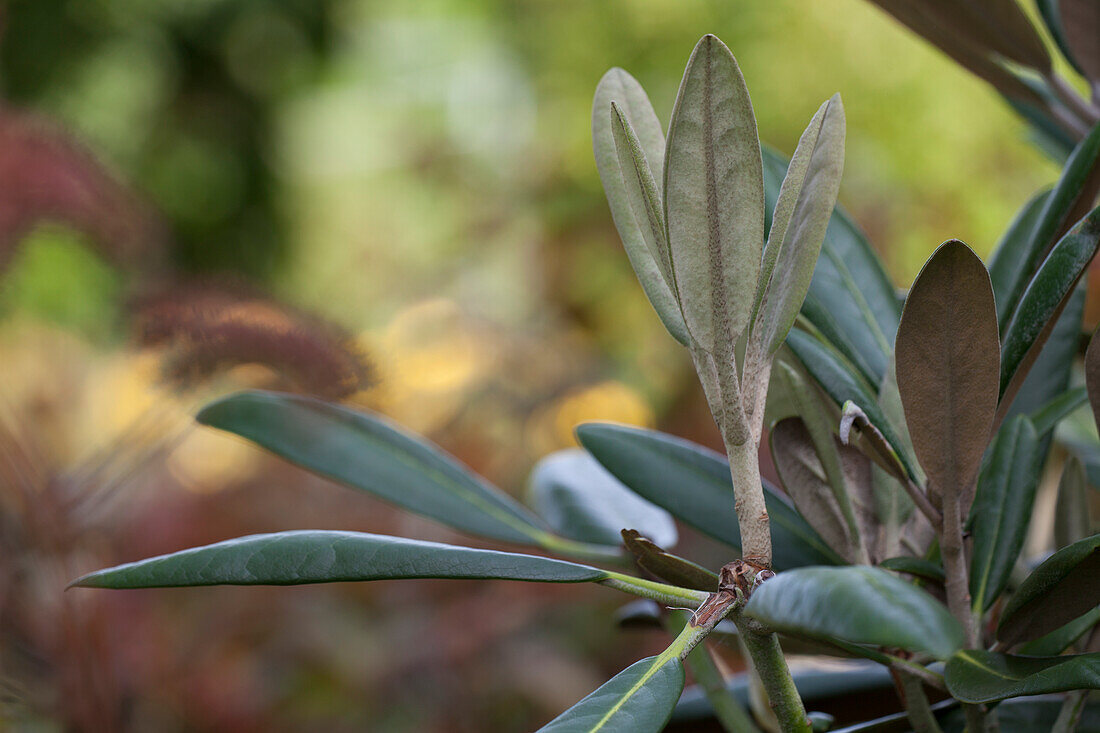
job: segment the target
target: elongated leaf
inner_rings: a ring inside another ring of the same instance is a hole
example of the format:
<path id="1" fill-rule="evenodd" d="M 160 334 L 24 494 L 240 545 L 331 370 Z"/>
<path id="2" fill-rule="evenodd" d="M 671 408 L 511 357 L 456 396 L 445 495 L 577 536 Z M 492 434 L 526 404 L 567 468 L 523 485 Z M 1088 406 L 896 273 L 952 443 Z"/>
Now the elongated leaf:
<path id="1" fill-rule="evenodd" d="M 1100 81 L 1100 6 L 1093 0 L 1060 0 L 1059 4 L 1062 17 L 1066 43 L 1072 51 L 1072 56 L 1084 75 L 1094 83 Z"/>
<path id="2" fill-rule="evenodd" d="M 973 551 L 971 560 L 970 591 L 974 608 L 982 612 L 990 607 L 1006 585 L 1026 538 L 1045 456 L 1040 450 L 1040 440 L 1027 417 L 1019 416 L 999 431 L 991 447 L 988 462 L 983 466 L 971 515 L 971 534 L 973 538 Z"/>
<path id="3" fill-rule="evenodd" d="M 88 574 L 73 583 L 78 586 L 106 588 L 141 588 L 222 585 L 289 585 L 344 581 L 427 578 L 498 579 L 550 582 L 583 582 L 605 579 L 608 573 L 595 568 L 544 557 L 468 548 L 396 537 L 353 532 L 306 530 L 248 536 L 134 562 Z"/>
<path id="4" fill-rule="evenodd" d="M 912 460 L 878 404 L 876 393 L 846 361 L 841 355 L 829 346 L 803 331 L 794 328 L 787 337 L 787 345 L 815 380 L 839 406 L 850 401 L 863 410 L 870 422 L 877 427 L 892 447 L 910 476 L 917 476 Z"/>
<path id="5" fill-rule="evenodd" d="M 1077 387 L 1062 393 L 1033 413 L 1029 418 L 1035 428 L 1036 433 L 1041 436 L 1054 431 L 1060 421 L 1071 414 L 1087 401 L 1087 395 L 1084 388 Z"/>
<path id="6" fill-rule="evenodd" d="M 716 452 L 682 439 L 655 431 L 608 423 L 586 423 L 576 427 L 578 441 L 613 475 L 638 494 L 668 511 L 694 528 L 734 547 L 741 546 L 728 460 Z M 774 550 L 773 565 L 778 570 L 811 565 L 843 564 L 843 559 L 829 547 L 794 509 L 765 480 L 764 487 L 766 505 L 770 516 Z"/>
<path id="7" fill-rule="evenodd" d="M 484 481 L 434 445 L 403 430 L 383 417 L 300 396 L 270 392 L 242 392 L 207 405 L 195 418 L 201 423 L 240 435 L 290 461 L 316 473 L 380 497 L 399 506 L 470 533 L 517 543 L 537 544 L 548 534 L 542 521 L 498 489 Z"/>
<path id="8" fill-rule="evenodd" d="M 998 401 L 999 341 L 994 297 L 988 273 L 979 257 L 963 243 L 953 239 L 941 245 L 924 266 L 909 292 L 898 331 L 895 349 L 897 382 L 914 451 L 926 474 L 931 491 L 945 497 L 953 496 L 965 514 L 971 501 L 970 488 L 986 448 Z"/>
<path id="9" fill-rule="evenodd" d="M 1100 339 L 1097 339 L 1097 333 L 1100 333 L 1100 327 L 1091 338 L 1085 357 L 1085 375 L 1088 397 L 1096 424 L 1100 427 Z"/>
<path id="10" fill-rule="evenodd" d="M 640 733 L 657 733 L 664 728 L 684 687 L 685 677 L 681 661 L 675 656 L 660 655 L 641 660 L 628 667 L 561 715 L 540 729 L 540 733 L 616 733 L 628 731 Z"/>
<path id="11" fill-rule="evenodd" d="M 719 576 L 703 567 L 668 552 L 633 529 L 624 529 L 621 534 L 625 546 L 634 556 L 639 566 L 661 579 L 677 586 L 710 592 L 715 592 L 719 583 Z"/>
<path id="12" fill-rule="evenodd" d="M 1039 638 L 1020 645 L 1016 651 L 1020 654 L 1026 656 L 1055 656 L 1063 652 L 1100 622 L 1100 604 L 1091 611 L 1079 617 L 1059 628 Z"/>
<path id="13" fill-rule="evenodd" d="M 1045 248 L 1049 242 L 1039 242 L 1031 237 L 1050 196 L 1051 190 L 1044 190 L 1032 196 L 1018 212 L 993 252 L 988 267 L 990 279 L 995 293 L 999 327 L 1003 330 L 1012 314 L 1014 302 L 1013 293 L 1017 296 L 1022 293 L 1034 272 L 1034 268 L 1041 260 L 1042 252 L 1034 253 L 1033 248 Z"/>
<path id="14" fill-rule="evenodd" d="M 955 698 L 965 703 L 989 703 L 1012 697 L 1060 692 L 1072 690 L 1100 688 L 1100 654 L 1089 654 L 1047 657 L 1023 657 L 978 650 L 967 649 L 959 652 L 948 661 L 944 675 L 948 689 Z"/>
<path id="15" fill-rule="evenodd" d="M 1054 534 L 1056 546 L 1060 548 L 1085 538 L 1091 534 L 1091 527 L 1088 497 L 1088 485 L 1085 470 L 1079 459 L 1071 455 L 1066 459 L 1060 481 L 1055 512 Z"/>
<path id="16" fill-rule="evenodd" d="M 781 188 L 764 252 L 757 299 L 758 303 L 753 330 L 753 340 L 770 356 L 778 350 L 794 322 L 808 291 L 829 221 L 835 205 L 843 170 L 845 125 L 844 111 L 839 95 L 835 96 L 822 105 L 801 137 Z"/>
<path id="17" fill-rule="evenodd" d="M 1045 341 L 1100 244 L 1100 208 L 1097 208 L 1074 226 L 1052 249 L 1027 287 L 1004 333 L 1001 354 L 1001 402 L 1010 404 Z"/>
<path id="18" fill-rule="evenodd" d="M 732 352 L 732 345 L 748 323 L 761 265 L 764 226 L 762 164 L 756 123 L 745 82 L 732 54 L 715 36 L 707 35 L 700 40 L 688 62 L 670 122 L 664 176 L 664 197 L 675 290 L 679 293 L 684 317 L 694 341 L 710 353 Z"/>
<path id="19" fill-rule="evenodd" d="M 803 568 L 781 573 L 760 585 L 753 593 L 744 612 L 774 629 L 828 640 L 831 636 L 852 643 L 902 648 L 910 651 L 927 653 L 938 659 L 946 659 L 963 645 L 962 628 L 942 604 L 923 591 L 884 570 L 862 566 L 851 566 L 842 568 Z"/>
<path id="20" fill-rule="evenodd" d="M 619 68 L 613 68 L 606 73 L 597 87 L 593 104 L 593 148 L 602 185 L 610 207 L 614 222 L 632 266 L 647 297 L 670 334 L 684 345 L 688 344 L 688 336 L 678 304 L 647 244 L 631 206 L 609 116 L 611 102 L 615 101 L 635 132 L 655 180 L 663 180 L 664 138 L 659 121 L 643 89 L 631 75 Z"/>
<path id="21" fill-rule="evenodd" d="M 1006 644 L 1011 644 L 1045 635 L 1093 609 L 1100 598 L 1100 533 L 1074 543 L 1056 552 L 1029 575 L 1004 607 L 996 637 Z"/>
<path id="22" fill-rule="evenodd" d="M 1062 55 L 1079 74 L 1085 75 L 1084 71 L 1075 59 L 1066 39 L 1064 26 L 1059 7 L 1059 0 L 1037 0 L 1036 4 L 1046 27 L 1059 49 Z"/>
<path id="23" fill-rule="evenodd" d="M 830 485 L 825 469 L 807 429 L 801 418 L 786 418 L 775 425 L 770 434 L 770 448 L 780 479 L 799 512 L 822 538 L 835 550 L 850 562 L 860 562 L 859 528 L 849 524 Z M 867 468 L 868 480 L 871 474 Z"/>
<path id="24" fill-rule="evenodd" d="M 998 312 L 1004 316 L 1001 320 L 1001 333 L 1007 336 L 1009 324 L 1013 316 L 1021 307 L 1021 300 L 1059 233 L 1065 230 L 1068 218 L 1080 199 L 1100 154 L 1100 126 L 1098 126 L 1079 143 L 1070 155 L 1055 187 L 1045 198 L 1027 240 L 1026 246 L 1019 248 L 1022 256 L 1013 254 L 1013 259 L 1020 257 L 1016 270 L 1018 274 L 1007 282 L 1005 290 L 997 292 L 998 300 L 1003 302 L 1003 307 Z"/>
<path id="25" fill-rule="evenodd" d="M 907 574 L 941 583 L 945 580 L 945 572 L 941 564 L 920 558 L 901 556 L 885 559 L 879 563 L 879 567 L 890 570 Z"/>
<path id="26" fill-rule="evenodd" d="M 629 490 L 588 454 L 578 449 L 566 449 L 543 458 L 533 469 L 530 479 L 531 501 L 536 510 L 559 534 L 579 541 L 616 546 L 621 542 L 620 531 L 625 528 L 636 528 L 662 546 L 674 546 L 678 538 L 674 521 L 668 513 Z"/>

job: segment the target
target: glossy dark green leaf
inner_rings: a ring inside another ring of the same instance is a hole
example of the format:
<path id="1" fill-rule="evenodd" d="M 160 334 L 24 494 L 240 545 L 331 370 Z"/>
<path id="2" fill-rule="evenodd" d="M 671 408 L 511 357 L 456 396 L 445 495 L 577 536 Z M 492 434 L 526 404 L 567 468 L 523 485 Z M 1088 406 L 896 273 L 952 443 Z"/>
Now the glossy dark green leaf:
<path id="1" fill-rule="evenodd" d="M 1044 197 L 1042 209 L 1038 212 L 1025 245 L 1017 245 L 1017 251 L 1004 253 L 1014 262 L 1014 276 L 1003 281 L 1004 288 L 997 291 L 1002 334 L 1007 337 L 1010 323 L 1014 315 L 1021 307 L 1021 301 L 1059 233 L 1065 230 L 1068 218 L 1078 202 L 1100 155 L 1100 126 L 1098 126 L 1078 144 L 1068 158 L 1055 188 Z"/>
<path id="2" fill-rule="evenodd" d="M 745 82 L 731 52 L 715 37 L 707 34 L 695 46 L 680 86 L 669 127 L 664 176 L 664 199 L 675 291 L 679 293 L 682 311 L 693 340 L 710 353 L 726 352 L 748 324 L 760 271 L 764 231 L 764 205 L 761 156 L 756 123 Z"/>
<path id="3" fill-rule="evenodd" d="M 1004 333 L 1001 354 L 1001 402 L 1010 404 L 1023 380 L 1070 298 L 1075 286 L 1082 276 L 1100 244 L 1100 208 L 1094 210 L 1072 228 L 1054 247 L 1041 265 L 1022 296 Z"/>
<path id="4" fill-rule="evenodd" d="M 1019 655 L 1030 656 L 1054 656 L 1062 653 L 1096 626 L 1100 621 L 1100 604 L 1092 610 L 1057 629 L 1039 638 L 1020 645 L 1016 651 Z"/>
<path id="5" fill-rule="evenodd" d="M 919 558 L 904 556 L 899 556 L 884 560 L 879 563 L 879 567 L 893 571 L 907 574 L 941 583 L 945 580 L 945 574 L 942 564 Z"/>
<path id="6" fill-rule="evenodd" d="M 1029 575 L 1015 592 L 1003 609 L 996 637 L 1007 645 L 1040 637 L 1091 611 L 1100 599 L 1100 533 L 1072 544 L 1056 552 Z"/>
<path id="7" fill-rule="evenodd" d="M 991 255 L 988 268 L 990 279 L 995 293 L 999 327 L 1003 330 L 1012 314 L 1014 302 L 1012 293 L 1021 294 L 1041 257 L 1041 253 L 1034 254 L 1032 247 L 1045 247 L 1047 243 L 1033 242 L 1032 235 L 1050 195 L 1050 190 L 1043 190 L 1033 196 L 1017 213 Z"/>
<path id="8" fill-rule="evenodd" d="M 716 452 L 682 439 L 655 431 L 609 423 L 584 423 L 576 429 L 579 442 L 613 475 L 638 494 L 668 511 L 692 527 L 734 547 L 740 547 L 740 538 L 728 461 Z M 765 480 L 764 487 L 766 504 L 770 516 L 774 555 L 773 564 L 777 570 L 813 565 L 843 564 L 843 559 L 829 548 L 797 512 Z"/>
<path id="9" fill-rule="evenodd" d="M 657 733 L 664 728 L 684 687 L 685 677 L 683 667 L 678 658 L 660 655 L 640 660 L 624 670 L 542 728 L 539 733 L 617 733 L 629 731 L 633 733 Z"/>
<path id="10" fill-rule="evenodd" d="M 877 427 L 889 443 L 910 476 L 916 476 L 916 471 L 903 443 L 878 404 L 876 391 L 871 388 L 848 362 L 833 348 L 803 331 L 794 328 L 787 337 L 787 345 L 812 376 L 838 406 L 850 401 L 863 410 L 870 422 Z"/>
<path id="11" fill-rule="evenodd" d="M 633 529 L 624 529 L 621 534 L 625 547 L 635 558 L 639 566 L 661 579 L 677 586 L 710 592 L 716 591 L 719 583 L 718 575 L 688 560 L 669 553 L 657 544 Z"/>
<path id="12" fill-rule="evenodd" d="M 922 269 L 909 292 L 898 331 L 895 349 L 897 382 L 914 451 L 927 477 L 929 490 L 945 497 L 953 496 L 965 514 L 972 498 L 969 491 L 988 442 L 998 401 L 999 339 L 993 290 L 984 264 L 970 248 L 956 239 L 941 244 Z"/>
<path id="13" fill-rule="evenodd" d="M 551 582 L 584 582 L 605 579 L 608 573 L 595 568 L 543 557 L 469 548 L 396 537 L 353 532 L 307 530 L 247 536 L 109 568 L 83 576 L 73 585 L 104 588 L 141 588 L 222 585 L 288 585 L 346 581 L 427 578 L 496 579 Z"/>
<path id="14" fill-rule="evenodd" d="M 292 462 L 321 475 L 375 495 L 401 507 L 470 533 L 516 543 L 539 544 L 549 535 L 542 521 L 507 495 L 483 480 L 436 446 L 398 427 L 384 417 L 297 395 L 257 391 L 239 393 L 209 404 L 197 416 L 198 422 L 240 435 Z"/>
<path id="15" fill-rule="evenodd" d="M 808 291 L 830 217 L 835 206 L 843 169 L 845 129 L 844 109 L 838 94 L 822 105 L 801 137 L 782 185 L 772 217 L 771 227 L 763 254 L 763 263 L 757 292 L 751 345 L 770 355 L 779 349 L 796 318 Z"/>
<path id="16" fill-rule="evenodd" d="M 1085 357 L 1085 377 L 1088 397 L 1096 424 L 1100 427 L 1100 340 L 1096 336 L 1100 331 L 1100 327 L 1091 338 Z"/>
<path id="17" fill-rule="evenodd" d="M 1055 545 L 1060 548 L 1086 538 L 1092 533 L 1088 498 L 1088 482 L 1084 467 L 1077 457 L 1070 455 L 1065 462 L 1059 485 L 1055 509 L 1054 533 Z"/>
<path id="18" fill-rule="evenodd" d="M 1100 82 L 1100 5 L 1093 0 L 1060 0 L 1059 3 L 1066 43 L 1071 50 L 1071 57 L 1075 59 L 1084 76 L 1091 80 L 1094 85 Z"/>
<path id="19" fill-rule="evenodd" d="M 1047 657 L 1023 657 L 979 650 L 967 649 L 957 653 L 947 662 L 944 675 L 948 689 L 955 698 L 965 703 L 989 703 L 1013 697 L 1053 693 L 1079 689 L 1100 689 L 1100 654 L 1089 654 Z"/>
<path id="20" fill-rule="evenodd" d="M 620 531 L 625 528 L 637 529 L 658 544 L 666 547 L 675 545 L 678 538 L 674 521 L 668 513 L 629 490 L 588 454 L 578 449 L 567 449 L 552 454 L 539 461 L 532 471 L 529 482 L 532 506 L 560 535 L 583 542 L 617 546 L 621 543 Z"/>
<path id="21" fill-rule="evenodd" d="M 852 643 L 891 647 L 926 653 L 938 659 L 946 659 L 963 645 L 963 629 L 941 603 L 920 589 L 882 569 L 863 566 L 851 566 L 840 568 L 813 567 L 782 572 L 759 586 L 753 593 L 744 611 L 773 629 L 827 640 L 832 637 Z"/>
<path id="22" fill-rule="evenodd" d="M 974 608 L 983 611 L 989 608 L 1005 587 L 1025 541 L 1045 457 L 1040 450 L 1040 440 L 1027 417 L 1019 416 L 999 431 L 991 447 L 988 461 L 983 465 L 970 517 L 970 525 L 973 542 L 970 577 L 970 591 Z"/>
<path id="23" fill-rule="evenodd" d="M 602 185 L 617 229 L 631 264 L 647 297 L 670 334 L 685 345 L 688 341 L 686 327 L 670 287 L 651 252 L 631 206 L 616 145 L 610 116 L 611 102 L 615 101 L 636 134 L 654 179 L 662 182 L 665 145 L 660 123 L 643 89 L 631 75 L 619 68 L 612 68 L 600 81 L 594 97 L 592 123 L 594 153 Z"/>

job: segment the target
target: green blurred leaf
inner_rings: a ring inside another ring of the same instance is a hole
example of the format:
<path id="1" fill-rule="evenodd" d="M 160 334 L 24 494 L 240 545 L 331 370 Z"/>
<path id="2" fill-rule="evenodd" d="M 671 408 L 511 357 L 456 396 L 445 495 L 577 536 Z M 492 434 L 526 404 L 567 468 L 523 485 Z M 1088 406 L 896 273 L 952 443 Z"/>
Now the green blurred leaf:
<path id="1" fill-rule="evenodd" d="M 843 169 L 845 129 L 844 109 L 838 94 L 822 105 L 802 135 L 784 179 L 772 217 L 757 291 L 751 344 L 756 344 L 764 354 L 771 355 L 779 349 L 796 318 L 808 292 L 830 217 L 835 206 Z"/>
<path id="2" fill-rule="evenodd" d="M 639 566 L 661 579 L 677 586 L 710 592 L 714 592 L 718 588 L 719 580 L 718 575 L 692 562 L 667 552 L 657 544 L 633 529 L 624 529 L 621 533 L 622 540 L 628 551 L 633 554 Z"/>
<path id="3" fill-rule="evenodd" d="M 1065 31 L 1059 7 L 1059 0 L 1036 0 L 1036 4 L 1046 28 L 1058 47 L 1062 55 L 1079 74 L 1084 75 L 1085 73 L 1074 57 L 1065 37 Z"/>
<path id="4" fill-rule="evenodd" d="M 605 579 L 609 574 L 595 568 L 549 558 L 462 547 L 395 537 L 354 532 L 305 530 L 247 536 L 109 568 L 85 575 L 73 583 L 77 586 L 107 588 L 141 588 L 222 585 L 288 585 L 346 581 L 428 578 L 496 579 L 551 582 L 585 582 Z"/>
<path id="5" fill-rule="evenodd" d="M 539 733 L 614 733 L 629 731 L 633 733 L 657 733 L 664 728 L 684 687 L 685 679 L 683 667 L 678 657 L 663 654 L 640 660 L 624 670 L 542 728 Z"/>
<path id="6" fill-rule="evenodd" d="M 665 143 L 660 123 L 643 89 L 631 75 L 618 67 L 607 72 L 598 84 L 593 103 L 593 146 L 600 179 L 611 210 L 613 219 L 631 264 L 647 297 L 670 334 L 684 345 L 688 344 L 688 336 L 678 304 L 645 239 L 642 228 L 633 211 L 611 124 L 611 102 L 615 102 L 635 133 L 654 179 L 662 180 Z"/>
<path id="7" fill-rule="evenodd" d="M 503 492 L 484 481 L 434 445 L 403 430 L 385 418 L 314 399 L 288 394 L 255 391 L 236 394 L 207 405 L 196 417 L 199 423 L 235 433 L 306 469 L 377 496 L 409 510 L 470 533 L 516 543 L 539 544 L 549 535 L 542 521 Z"/>
<path id="8" fill-rule="evenodd" d="M 915 477 L 916 473 L 911 460 L 878 403 L 876 393 L 838 352 L 828 345 L 799 329 L 793 329 L 785 342 L 810 374 L 833 400 L 839 405 L 851 402 L 862 410 L 868 419 L 883 435 L 910 476 Z"/>
<path id="9" fill-rule="evenodd" d="M 1084 467 L 1076 456 L 1070 455 L 1065 461 L 1059 485 L 1055 508 L 1054 531 L 1055 546 L 1060 548 L 1085 538 L 1091 534 L 1091 527 L 1088 497 L 1088 483 Z"/>
<path id="10" fill-rule="evenodd" d="M 1000 391 L 1003 408 L 1011 403 L 1030 367 L 1034 362 L 1066 305 L 1075 286 L 1082 276 L 1100 244 L 1100 208 L 1096 208 L 1080 221 L 1056 244 L 1037 271 L 1020 299 L 1002 338 Z"/>
<path id="11" fill-rule="evenodd" d="M 1100 5 L 1094 0 L 1060 0 L 1060 7 L 1066 44 L 1072 51 L 1067 57 L 1076 59 L 1076 65 L 1093 84 L 1100 82 Z"/>
<path id="12" fill-rule="evenodd" d="M 997 638 L 1008 645 L 1043 636 L 1093 609 L 1100 598 L 1100 533 L 1065 547 L 1053 554 L 1028 576 L 1005 605 L 997 631 Z"/>
<path id="13" fill-rule="evenodd" d="M 978 650 L 967 649 L 956 653 L 947 663 L 945 670 L 945 681 L 951 694 L 964 703 L 989 703 L 1013 697 L 1045 694 L 1080 689 L 1100 688 L 1100 654 L 1045 657 L 1023 657 Z"/>
<path id="14" fill-rule="evenodd" d="M 609 423 L 586 423 L 576 427 L 578 441 L 613 475 L 638 494 L 668 511 L 694 528 L 726 544 L 739 547 L 740 537 L 728 460 L 713 451 L 685 440 L 659 432 Z M 843 564 L 843 559 L 832 550 L 776 491 L 764 480 L 765 501 L 771 520 L 775 568 L 779 570 L 810 565 Z"/>
<path id="15" fill-rule="evenodd" d="M 905 556 L 899 556 L 884 560 L 877 565 L 880 567 L 892 571 L 904 573 L 940 583 L 945 581 L 945 572 L 941 564 L 920 558 Z"/>
<path id="16" fill-rule="evenodd" d="M 1030 656 L 1055 656 L 1063 652 L 1100 622 L 1100 604 L 1091 611 L 1039 638 L 1020 645 L 1016 651 L 1019 655 Z"/>
<path id="17" fill-rule="evenodd" d="M 978 479 L 976 495 L 970 515 L 971 535 L 973 539 L 970 575 L 970 591 L 974 608 L 982 612 L 990 607 L 1006 586 L 1026 538 L 1045 456 L 1040 450 L 1040 440 L 1027 417 L 1019 416 L 999 430 L 991 446 L 989 457 Z"/>
<path id="18" fill-rule="evenodd" d="M 1062 393 L 1033 413 L 1029 418 L 1033 425 L 1037 435 L 1042 436 L 1053 431 L 1060 421 L 1071 414 L 1088 400 L 1085 388 L 1077 387 Z"/>
<path id="19" fill-rule="evenodd" d="M 895 349 L 897 383 L 915 453 L 927 477 L 930 491 L 957 502 L 964 515 L 970 506 L 973 481 L 989 439 L 998 400 L 999 340 L 994 295 L 985 265 L 969 247 L 956 239 L 943 243 L 926 262 L 909 292 L 898 331 Z"/>
<path id="20" fill-rule="evenodd" d="M 947 659 L 963 644 L 963 630 L 942 604 L 923 591 L 884 570 L 863 566 L 850 566 L 841 568 L 811 567 L 782 572 L 756 588 L 743 612 L 777 631 L 795 633 L 827 640 L 832 637 L 853 643 L 892 647 L 927 653 L 938 659 Z"/>
<path id="21" fill-rule="evenodd" d="M 731 52 L 715 36 L 706 35 L 697 43 L 684 73 L 669 127 L 664 176 L 665 207 L 675 292 L 679 293 L 683 315 L 694 341 L 713 355 L 729 350 L 748 323 L 761 265 L 764 225 L 762 166 L 756 123 L 745 82 Z"/>
<path id="22" fill-rule="evenodd" d="M 1085 378 L 1088 397 L 1096 424 L 1100 429 L 1100 340 L 1096 336 L 1100 331 L 1100 327 L 1092 335 L 1085 357 Z"/>
<path id="23" fill-rule="evenodd" d="M 675 523 L 669 514 L 625 487 L 588 454 L 578 449 L 566 449 L 552 454 L 539 461 L 533 469 L 529 481 L 531 504 L 556 532 L 565 537 L 584 542 L 615 546 L 621 544 L 620 529 L 636 528 L 661 546 L 674 546 L 678 539 Z"/>

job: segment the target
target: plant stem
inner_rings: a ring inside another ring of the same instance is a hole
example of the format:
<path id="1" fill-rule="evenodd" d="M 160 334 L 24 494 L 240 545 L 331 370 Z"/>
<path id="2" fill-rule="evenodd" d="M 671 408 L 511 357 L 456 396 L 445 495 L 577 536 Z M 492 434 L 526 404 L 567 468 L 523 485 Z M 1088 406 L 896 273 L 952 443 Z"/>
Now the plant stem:
<path id="1" fill-rule="evenodd" d="M 739 524 L 742 546 L 742 557 L 771 568 L 772 550 L 769 517 L 764 499 L 763 489 L 759 471 L 758 446 L 750 440 L 740 444 L 727 439 L 726 446 L 735 494 L 735 506 Z"/>
<path id="2" fill-rule="evenodd" d="M 614 572 L 608 571 L 608 578 L 597 582 L 603 585 L 635 595 L 653 600 L 668 606 L 679 608 L 697 608 L 705 602 L 710 597 L 707 593 L 638 578 Z"/>
<path id="3" fill-rule="evenodd" d="M 779 644 L 777 635 L 760 628 L 738 610 L 730 614 L 752 659 L 754 668 L 768 694 L 770 705 L 775 714 L 783 733 L 809 733 L 811 726 Z"/>
<path id="4" fill-rule="evenodd" d="M 1085 123 L 1090 126 L 1100 120 L 1100 108 L 1095 107 L 1088 101 L 1079 96 L 1076 91 L 1060 76 L 1052 72 L 1045 75 L 1049 86 L 1060 100 L 1077 116 Z"/>
<path id="5" fill-rule="evenodd" d="M 900 681 L 905 697 L 905 704 L 907 715 L 915 733 L 942 733 L 942 729 L 937 722 L 924 690 L 920 679 L 906 672 L 899 671 L 897 676 Z"/>

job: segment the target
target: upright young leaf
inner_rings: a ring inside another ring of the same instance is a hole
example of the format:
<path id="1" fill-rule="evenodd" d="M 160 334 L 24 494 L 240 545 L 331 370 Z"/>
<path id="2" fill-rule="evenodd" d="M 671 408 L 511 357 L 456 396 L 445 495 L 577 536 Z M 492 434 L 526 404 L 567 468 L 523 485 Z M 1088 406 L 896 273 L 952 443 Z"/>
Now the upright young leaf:
<path id="1" fill-rule="evenodd" d="M 847 642 L 899 648 L 928 654 L 938 659 L 946 659 L 963 645 L 963 634 L 960 626 L 943 605 L 925 592 L 884 570 L 863 566 L 851 566 L 840 568 L 803 568 L 781 573 L 756 588 L 743 612 L 778 631 L 824 639 L 834 637 Z"/>
<path id="2" fill-rule="evenodd" d="M 1096 208 L 1076 224 L 1053 248 L 1029 283 L 1015 310 L 1002 338 L 1000 391 L 1003 411 L 1010 404 L 1071 296 L 1074 289 L 1100 245 L 1100 208 Z"/>
<path id="3" fill-rule="evenodd" d="M 912 444 L 932 490 L 942 496 L 955 495 L 965 513 L 972 497 L 969 492 L 986 447 L 997 406 L 999 365 L 999 340 L 993 291 L 983 262 L 963 243 L 955 239 L 941 245 L 921 270 L 908 295 L 898 331 L 895 352 L 897 381 Z"/>
<path id="4" fill-rule="evenodd" d="M 959 652 L 948 661 L 944 671 L 945 681 L 952 696 L 965 703 L 990 703 L 1013 697 L 1045 694 L 1074 690 L 1100 689 L 1100 654 L 1090 654 L 1044 657 L 1017 656 L 973 649 L 968 649 Z"/>
<path id="5" fill-rule="evenodd" d="M 664 138 L 659 121 L 643 89 L 631 75 L 619 68 L 613 68 L 606 73 L 597 87 L 593 104 L 593 145 L 598 172 L 618 231 L 631 264 L 647 297 L 670 334 L 684 345 L 688 344 L 688 336 L 678 304 L 647 244 L 641 226 L 645 221 L 636 219 L 627 191 L 624 174 L 629 173 L 621 167 L 610 116 L 611 102 L 615 102 L 635 132 L 655 180 L 661 181 L 664 161 Z"/>
<path id="6" fill-rule="evenodd" d="M 1100 598 L 1100 533 L 1060 549 L 1047 559 L 1027 577 L 1004 607 L 996 637 L 1007 645 L 1043 636 L 1093 609 Z"/>
<path id="7" fill-rule="evenodd" d="M 1032 247 L 1045 248 L 1048 243 L 1033 240 L 1032 235 L 1052 191 L 1044 190 L 1032 196 L 1017 213 L 991 255 L 988 269 L 995 296 L 999 325 L 1002 330 L 1012 314 L 1012 293 L 1022 293 L 1033 272 L 1027 268 L 1033 259 L 1036 264 L 1041 258 L 1041 253 L 1033 254 Z"/>
<path id="8" fill-rule="evenodd" d="M 472 534 L 525 544 L 540 544 L 549 533 L 538 517 L 432 444 L 401 429 L 384 417 L 301 396 L 271 392 L 253 391 L 236 394 L 207 405 L 196 417 L 198 422 L 240 435 L 292 462 L 321 475 L 375 495 L 401 507 Z"/>
<path id="9" fill-rule="evenodd" d="M 970 591 L 974 608 L 982 613 L 992 605 L 1006 585 L 1025 541 L 1033 509 L 1045 454 L 1040 449 L 1041 442 L 1030 421 L 1025 416 L 1018 416 L 998 431 L 978 480 L 978 486 L 970 516 L 971 535 L 973 539 L 970 579 Z"/>
<path id="10" fill-rule="evenodd" d="M 822 105 L 801 137 L 780 190 L 763 256 L 762 270 L 756 298 L 757 302 L 752 343 L 769 356 L 782 345 L 806 297 L 837 196 L 843 169 L 845 128 L 844 108 L 838 94 Z"/>
<path id="11" fill-rule="evenodd" d="M 288 585 L 348 581 L 431 578 L 498 579 L 550 582 L 586 582 L 606 579 L 609 574 L 596 568 L 549 558 L 462 547 L 389 536 L 352 532 L 307 530 L 247 536 L 109 568 L 85 575 L 72 584 L 77 586 L 120 589 L 220 585 Z"/>
<path id="12" fill-rule="evenodd" d="M 679 293 L 684 317 L 694 341 L 711 353 L 732 352 L 733 345 L 748 323 L 760 270 L 764 227 L 762 165 L 756 123 L 745 82 L 731 52 L 715 36 L 707 35 L 700 40 L 691 55 L 680 87 L 669 128 L 664 175 L 664 198 L 675 291 Z"/>

